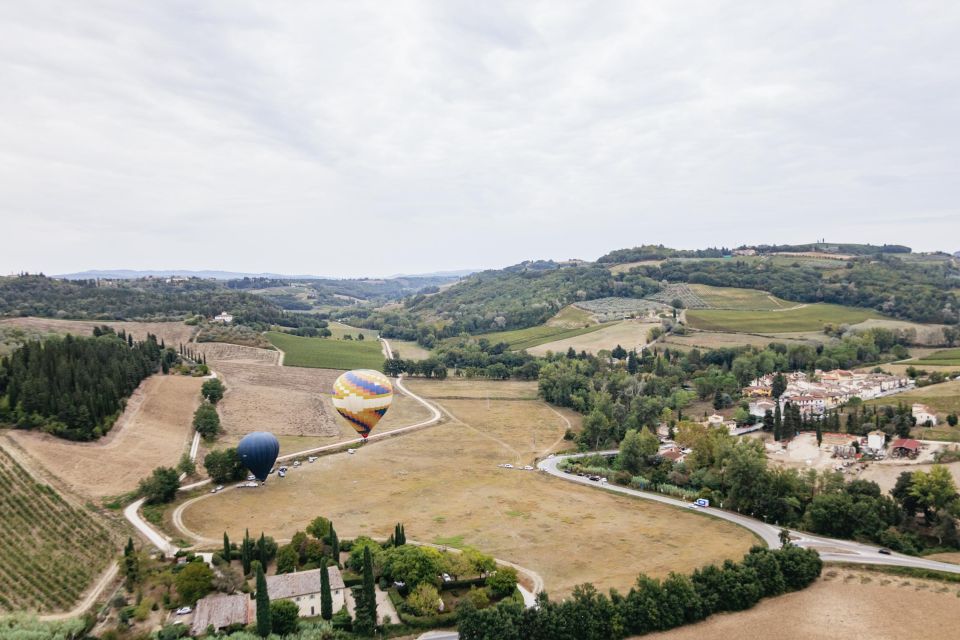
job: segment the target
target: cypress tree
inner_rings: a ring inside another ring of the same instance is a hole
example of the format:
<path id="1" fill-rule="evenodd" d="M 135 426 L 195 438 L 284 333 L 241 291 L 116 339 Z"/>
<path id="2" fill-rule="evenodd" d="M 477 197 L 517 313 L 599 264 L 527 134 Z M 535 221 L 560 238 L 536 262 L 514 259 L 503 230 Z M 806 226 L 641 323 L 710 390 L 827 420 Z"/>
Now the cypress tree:
<path id="1" fill-rule="evenodd" d="M 320 605 L 321 617 L 325 620 L 330 620 L 332 617 L 332 598 L 329 575 L 329 568 L 325 566 L 321 572 L 321 600 Z"/>
<path id="2" fill-rule="evenodd" d="M 226 532 L 224 532 L 223 537 L 223 557 L 225 561 L 229 564 L 231 560 L 231 553 L 230 544 L 228 536 Z"/>
<path id="3" fill-rule="evenodd" d="M 364 614 L 367 618 L 371 631 L 376 627 L 377 619 L 377 609 L 374 578 L 372 567 L 372 557 L 370 553 L 369 547 L 365 547 L 363 559 L 363 578 L 362 589 L 364 604 Z"/>
<path id="4" fill-rule="evenodd" d="M 259 540 L 257 544 L 258 548 L 259 555 L 259 559 L 262 566 L 267 567 L 267 557 L 265 537 L 263 531 Z"/>
<path id="5" fill-rule="evenodd" d="M 816 438 L 818 446 L 821 446 L 823 438 L 821 421 L 816 421 Z"/>
<path id="6" fill-rule="evenodd" d="M 270 635 L 272 628 L 270 613 L 270 601 L 267 589 L 266 581 L 262 565 L 258 565 L 256 576 L 256 626 L 257 634 L 265 638 Z"/>
<path id="7" fill-rule="evenodd" d="M 329 537 L 330 538 L 331 552 L 335 564 L 338 568 L 340 565 L 340 548 L 338 536 L 332 524 L 331 523 Z"/>
<path id="8" fill-rule="evenodd" d="M 251 545 L 249 535 L 249 530 L 246 529 L 241 551 L 241 559 L 244 575 L 249 575 L 251 568 Z"/>
<path id="9" fill-rule="evenodd" d="M 773 425 L 774 439 L 776 441 L 780 441 L 782 437 L 782 416 L 780 406 L 778 401 L 775 406 L 774 419 Z"/>
<path id="10" fill-rule="evenodd" d="M 400 523 L 400 530 L 401 540 L 400 545 L 406 545 L 405 529 L 404 525 Z"/>

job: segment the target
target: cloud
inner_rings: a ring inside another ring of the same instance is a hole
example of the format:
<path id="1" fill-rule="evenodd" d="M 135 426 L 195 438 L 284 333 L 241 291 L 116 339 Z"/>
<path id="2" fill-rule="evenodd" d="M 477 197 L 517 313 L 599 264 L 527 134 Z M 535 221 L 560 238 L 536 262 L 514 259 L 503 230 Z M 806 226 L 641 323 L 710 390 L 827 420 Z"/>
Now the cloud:
<path id="1" fill-rule="evenodd" d="M 610 249 L 649 241 L 685 246 L 827 239 L 909 243 L 920 249 L 944 249 L 960 228 L 958 164 L 960 9 L 955 3 L 807 3 L 797 6 L 731 2 L 479 3 L 464 2 L 206 3 L 18 3 L 0 25 L 0 204 L 7 241 L 0 262 L 0 271 L 169 266 L 365 275 L 511 263 L 531 257 L 594 257 Z"/>

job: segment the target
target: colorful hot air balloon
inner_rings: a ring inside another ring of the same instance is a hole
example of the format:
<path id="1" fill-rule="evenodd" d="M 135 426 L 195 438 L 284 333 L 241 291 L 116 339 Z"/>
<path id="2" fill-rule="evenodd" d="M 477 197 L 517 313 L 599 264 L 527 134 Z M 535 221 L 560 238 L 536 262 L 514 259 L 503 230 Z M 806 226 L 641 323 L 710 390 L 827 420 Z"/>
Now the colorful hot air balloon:
<path id="1" fill-rule="evenodd" d="M 392 385 L 384 374 L 373 370 L 356 370 L 343 373 L 334 383 L 333 405 L 342 416 L 347 419 L 358 433 L 365 439 L 387 411 L 391 403 L 393 395 Z"/>
<path id="2" fill-rule="evenodd" d="M 277 458 L 279 451 L 279 442 L 273 434 L 265 432 L 252 432 L 243 437 L 237 447 L 237 452 L 241 462 L 254 476 L 262 482 L 266 479 Z"/>

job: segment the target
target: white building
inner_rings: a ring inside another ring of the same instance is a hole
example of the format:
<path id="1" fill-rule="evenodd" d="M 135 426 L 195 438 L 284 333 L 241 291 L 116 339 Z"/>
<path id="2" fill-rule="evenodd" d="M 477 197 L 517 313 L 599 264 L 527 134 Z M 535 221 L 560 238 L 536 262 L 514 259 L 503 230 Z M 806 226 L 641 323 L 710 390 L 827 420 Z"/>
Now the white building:
<path id="1" fill-rule="evenodd" d="M 761 418 L 765 417 L 766 411 L 775 412 L 776 404 L 774 400 L 767 400 L 759 400 L 749 403 L 749 411 L 751 415 Z"/>
<path id="2" fill-rule="evenodd" d="M 876 430 L 868 433 L 867 436 L 867 448 L 868 448 L 874 451 L 879 451 L 884 449 L 886 437 L 884 432 Z"/>
<path id="3" fill-rule="evenodd" d="M 930 408 L 922 404 L 912 404 L 912 415 L 916 420 L 917 425 L 924 426 L 928 421 L 932 426 L 936 426 L 937 422 L 937 415 L 931 411 Z"/>
<path id="4" fill-rule="evenodd" d="M 268 593 L 271 601 L 278 599 L 287 599 L 296 603 L 300 610 L 300 617 L 312 617 L 320 615 L 321 601 L 321 573 L 325 569 L 315 569 L 306 571 L 270 576 L 266 577 Z M 327 567 L 332 599 L 332 612 L 338 611 L 345 605 L 345 586 L 340 570 L 336 567 Z"/>
<path id="5" fill-rule="evenodd" d="M 218 315 L 213 318 L 213 322 L 217 322 L 227 324 L 232 323 L 234 318 L 232 315 L 224 311 Z"/>

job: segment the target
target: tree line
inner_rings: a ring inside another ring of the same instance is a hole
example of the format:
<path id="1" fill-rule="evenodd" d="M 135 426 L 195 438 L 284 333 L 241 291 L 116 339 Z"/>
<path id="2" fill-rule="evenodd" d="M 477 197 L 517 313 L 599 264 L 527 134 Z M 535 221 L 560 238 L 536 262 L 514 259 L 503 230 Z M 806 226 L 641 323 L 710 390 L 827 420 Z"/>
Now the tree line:
<path id="1" fill-rule="evenodd" d="M 617 640 L 631 636 L 666 630 L 700 621 L 715 613 L 750 609 L 762 599 L 805 588 L 821 574 L 822 562 L 815 551 L 803 549 L 788 544 L 778 551 L 755 546 L 739 563 L 727 561 L 721 565 L 709 565 L 688 576 L 672 573 L 662 581 L 641 574 L 626 595 L 613 590 L 607 596 L 589 584 L 575 587 L 572 598 L 554 603 L 543 592 L 538 597 L 537 607 L 526 609 L 513 601 L 477 610 L 468 604 L 459 608 L 458 631 L 462 640 Z"/>

